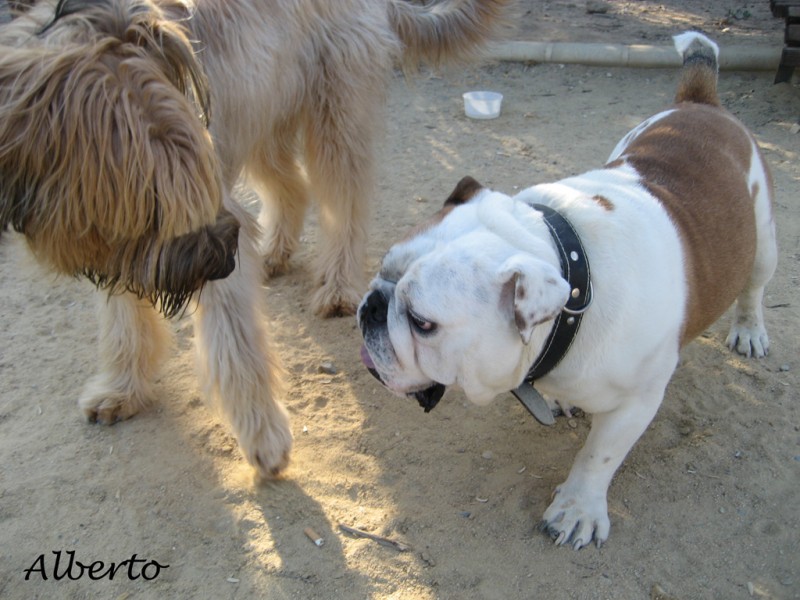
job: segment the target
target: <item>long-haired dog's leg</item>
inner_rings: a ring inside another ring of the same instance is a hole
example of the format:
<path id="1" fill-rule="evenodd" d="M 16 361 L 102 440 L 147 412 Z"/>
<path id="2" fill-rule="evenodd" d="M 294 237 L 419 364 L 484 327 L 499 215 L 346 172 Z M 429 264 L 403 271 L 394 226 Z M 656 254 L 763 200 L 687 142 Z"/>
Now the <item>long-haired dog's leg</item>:
<path id="1" fill-rule="evenodd" d="M 109 424 L 131 417 L 149 405 L 153 398 L 153 384 L 171 343 L 171 334 L 166 322 L 147 300 L 140 300 L 134 294 L 109 295 L 101 290 L 98 294 L 99 330 L 99 370 L 87 383 L 79 400 L 79 405 L 89 420 Z"/>
<path id="2" fill-rule="evenodd" d="M 278 399 L 282 391 L 280 376 L 281 370 L 268 345 L 264 312 L 261 262 L 256 245 L 257 226 L 254 218 L 235 202 L 228 202 L 227 208 L 236 215 L 242 225 L 240 230 L 238 265 L 227 279 L 207 283 L 202 292 L 194 317 L 200 376 L 204 379 L 209 396 L 213 399 L 229 422 L 246 458 L 263 477 L 274 476 L 287 466 L 292 443 L 292 436 L 287 412 Z"/>
<path id="3" fill-rule="evenodd" d="M 273 131 L 267 144 L 257 150 L 247 166 L 248 176 L 261 197 L 262 205 L 259 222 L 264 232 L 262 246 L 265 272 L 267 276 L 281 275 L 287 271 L 289 261 L 298 244 L 309 199 L 306 180 L 299 167 L 295 153 L 296 135 L 296 121 L 289 120 L 286 127 Z"/>
<path id="4" fill-rule="evenodd" d="M 316 314 L 327 317 L 353 314 L 365 287 L 366 231 L 369 217 L 370 195 L 374 193 L 374 137 L 381 127 L 379 121 L 382 103 L 375 99 L 375 91 L 385 88 L 381 73 L 352 78 L 366 83 L 366 90 L 355 89 L 345 80 L 330 83 L 326 90 L 325 101 L 318 109 L 318 113 L 306 124 L 305 133 L 306 164 L 312 192 L 320 206 L 321 237 L 316 255 L 315 276 L 319 287 L 312 299 L 312 306 Z"/>

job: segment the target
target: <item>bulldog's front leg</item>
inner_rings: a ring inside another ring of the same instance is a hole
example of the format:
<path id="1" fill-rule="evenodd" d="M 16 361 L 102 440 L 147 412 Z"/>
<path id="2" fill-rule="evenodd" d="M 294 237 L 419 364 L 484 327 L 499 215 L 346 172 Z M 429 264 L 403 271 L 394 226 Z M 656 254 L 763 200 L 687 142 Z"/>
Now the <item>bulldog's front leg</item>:
<path id="1" fill-rule="evenodd" d="M 566 481 L 556 488 L 552 502 L 544 514 L 539 528 L 552 537 L 557 545 L 570 544 L 577 550 L 594 541 L 599 548 L 608 538 L 610 526 L 607 507 L 607 490 L 614 474 L 630 450 L 652 420 L 663 397 L 663 387 L 658 393 L 644 397 L 640 395 L 630 399 L 614 410 L 593 415 L 592 426 L 585 445 L 579 452 Z"/>

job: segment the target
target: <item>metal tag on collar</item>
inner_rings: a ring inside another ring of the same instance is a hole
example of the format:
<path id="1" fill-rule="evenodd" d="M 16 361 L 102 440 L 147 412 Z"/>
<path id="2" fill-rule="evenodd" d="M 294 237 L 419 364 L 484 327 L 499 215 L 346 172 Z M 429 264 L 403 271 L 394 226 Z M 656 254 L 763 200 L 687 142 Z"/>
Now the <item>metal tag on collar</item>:
<path id="1" fill-rule="evenodd" d="M 527 381 L 523 381 L 521 385 L 511 392 L 540 424 L 547 426 L 552 426 L 556 422 L 551 409 L 541 394 Z"/>

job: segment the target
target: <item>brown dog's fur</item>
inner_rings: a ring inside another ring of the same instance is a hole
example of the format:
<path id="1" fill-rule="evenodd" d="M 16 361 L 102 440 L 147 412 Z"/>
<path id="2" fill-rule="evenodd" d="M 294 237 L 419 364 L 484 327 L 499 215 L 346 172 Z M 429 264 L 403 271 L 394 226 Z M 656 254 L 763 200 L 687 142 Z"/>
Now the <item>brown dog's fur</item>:
<path id="1" fill-rule="evenodd" d="M 248 460 L 265 476 L 285 467 L 292 440 L 286 412 L 277 399 L 279 380 L 264 330 L 260 281 L 264 262 L 268 273 L 282 272 L 297 244 L 310 191 L 320 203 L 322 235 L 316 268 L 318 288 L 312 302 L 317 313 L 327 316 L 352 312 L 364 288 L 363 260 L 369 197 L 373 190 L 373 144 L 380 125 L 388 79 L 395 63 L 412 69 L 422 60 L 435 64 L 467 58 L 493 34 L 511 0 L 455 0 L 426 8 L 404 0 L 62 0 L 0 2 L 0 231 L 9 225 L 24 234 L 37 259 L 57 272 L 86 276 L 113 293 L 100 298 L 100 368 L 83 393 L 79 403 L 90 419 L 109 423 L 133 415 L 153 398 L 153 383 L 168 346 L 169 332 L 152 305 L 169 317 L 184 309 L 193 293 L 203 289 L 194 315 L 198 350 L 208 393 L 219 401 Z M 259 229 L 253 218 L 231 198 L 231 190 L 243 171 L 262 195 L 264 235 L 259 259 Z"/>

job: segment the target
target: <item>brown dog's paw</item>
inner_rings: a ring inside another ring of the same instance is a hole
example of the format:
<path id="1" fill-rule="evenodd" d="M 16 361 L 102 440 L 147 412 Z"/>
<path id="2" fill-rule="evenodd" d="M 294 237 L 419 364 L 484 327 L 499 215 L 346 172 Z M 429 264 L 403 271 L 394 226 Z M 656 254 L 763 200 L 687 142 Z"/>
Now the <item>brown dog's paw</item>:
<path id="1" fill-rule="evenodd" d="M 79 405 L 89 422 L 110 425 L 129 418 L 140 412 L 146 403 L 137 401 L 128 395 L 109 393 L 88 396 L 84 395 L 79 401 Z"/>
<path id="2" fill-rule="evenodd" d="M 255 427 L 244 427 L 239 436 L 239 443 L 246 459 L 255 469 L 259 477 L 263 479 L 271 479 L 276 477 L 288 467 L 293 441 L 293 437 L 290 429 L 288 416 L 282 406 L 277 410 L 270 411 L 269 419 L 263 415 L 256 420 Z"/>
<path id="3" fill-rule="evenodd" d="M 361 299 L 361 294 L 352 289 L 340 289 L 334 286 L 326 286 L 324 285 L 317 290 L 312 300 L 312 307 L 315 314 L 323 318 L 343 317 L 355 315 L 359 303 Z"/>
<path id="4" fill-rule="evenodd" d="M 295 237 L 285 231 L 277 230 L 268 235 L 261 247 L 261 252 L 263 263 L 263 270 L 265 278 L 269 278 L 284 275 L 290 271 L 290 260 L 293 255 L 297 245 L 297 241 Z"/>
<path id="5" fill-rule="evenodd" d="M 272 254 L 268 254 L 264 256 L 263 269 L 265 279 L 268 279 L 284 275 L 288 273 L 290 269 L 290 260 L 291 254 L 279 254 L 278 255 Z"/>
<path id="6" fill-rule="evenodd" d="M 290 460 L 290 454 L 291 448 L 286 448 L 283 452 L 278 455 L 272 455 L 272 453 L 264 454 L 257 454 L 254 458 L 255 462 L 252 463 L 256 470 L 259 479 L 264 480 L 269 480 L 277 478 L 285 471 L 289 464 Z"/>
<path id="7" fill-rule="evenodd" d="M 333 305 L 322 307 L 316 310 L 314 313 L 323 318 L 332 318 L 352 316 L 356 314 L 357 305 L 350 303 L 334 303 Z"/>

